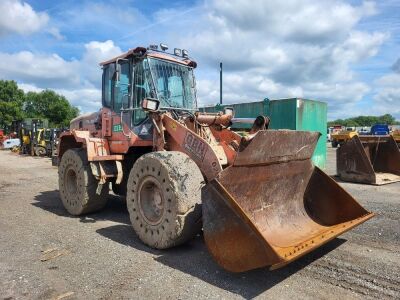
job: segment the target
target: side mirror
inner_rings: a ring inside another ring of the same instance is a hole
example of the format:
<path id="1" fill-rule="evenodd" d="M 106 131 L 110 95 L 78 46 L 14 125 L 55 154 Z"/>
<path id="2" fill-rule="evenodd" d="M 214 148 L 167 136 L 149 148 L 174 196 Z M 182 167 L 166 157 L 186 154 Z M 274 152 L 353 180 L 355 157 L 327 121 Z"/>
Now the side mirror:
<path id="1" fill-rule="evenodd" d="M 141 105 L 143 110 L 146 111 L 155 112 L 159 110 L 160 102 L 158 99 L 150 98 L 146 98 L 142 101 Z"/>

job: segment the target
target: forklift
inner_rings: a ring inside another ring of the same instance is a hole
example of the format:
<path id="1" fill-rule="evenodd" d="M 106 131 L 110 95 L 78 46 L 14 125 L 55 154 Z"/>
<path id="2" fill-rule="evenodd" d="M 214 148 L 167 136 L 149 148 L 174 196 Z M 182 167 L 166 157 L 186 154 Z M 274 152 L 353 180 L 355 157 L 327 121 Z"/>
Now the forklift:
<path id="1" fill-rule="evenodd" d="M 44 119 L 34 119 L 28 118 L 21 121 L 15 121 L 15 126 L 17 130 L 20 141 L 20 154 L 27 154 L 33 156 L 41 156 L 46 155 L 46 148 L 45 135 L 46 129 L 45 129 L 48 125 L 48 120 Z"/>

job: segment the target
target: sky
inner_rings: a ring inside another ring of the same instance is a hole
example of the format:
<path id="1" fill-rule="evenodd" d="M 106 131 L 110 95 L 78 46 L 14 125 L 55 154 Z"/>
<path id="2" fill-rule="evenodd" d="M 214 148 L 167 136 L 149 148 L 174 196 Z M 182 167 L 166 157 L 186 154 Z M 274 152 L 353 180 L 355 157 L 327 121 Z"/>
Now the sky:
<path id="1" fill-rule="evenodd" d="M 273 99 L 297 97 L 328 102 L 328 119 L 342 118 L 360 115 L 379 115 L 390 113 L 400 120 L 400 1 L 334 1 L 288 0 L 284 1 L 248 0 L 151 1 L 123 0 L 94 1 L 76 0 L 55 1 L 49 0 L 0 0 L 0 79 L 15 80 L 24 91 L 39 91 L 45 89 L 52 89 L 63 95 L 83 112 L 99 110 L 101 103 L 101 70 L 99 63 L 137 46 L 165 43 L 172 49 L 176 47 L 189 50 L 189 54 L 198 64 L 196 73 L 199 106 L 219 103 L 219 62 L 223 62 L 224 71 L 223 102 L 228 103 L 259 101 L 267 97 Z"/>

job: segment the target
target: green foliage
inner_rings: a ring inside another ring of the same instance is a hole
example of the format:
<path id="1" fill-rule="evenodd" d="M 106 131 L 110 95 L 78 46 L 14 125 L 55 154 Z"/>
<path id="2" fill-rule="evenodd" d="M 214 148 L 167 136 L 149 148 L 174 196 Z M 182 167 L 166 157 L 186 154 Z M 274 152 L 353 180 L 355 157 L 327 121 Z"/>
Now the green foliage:
<path id="1" fill-rule="evenodd" d="M 25 118 L 35 118 L 48 119 L 51 127 L 68 127 L 70 120 L 76 117 L 79 113 L 79 111 L 76 107 L 72 106 L 64 96 L 58 94 L 51 90 L 45 90 L 38 93 L 34 92 L 29 92 L 25 94 L 23 90 L 19 89 L 15 81 L 0 80 L 0 128 L 6 128 L 10 126 L 13 120 L 21 120 Z"/>
<path id="2" fill-rule="evenodd" d="M 23 108 L 24 94 L 23 90 L 19 89 L 15 81 L 10 81 L 0 80 L 0 128 L 5 128 L 11 125 L 12 120 L 18 119 L 23 117 Z"/>
<path id="3" fill-rule="evenodd" d="M 400 122 L 396 120 L 393 116 L 389 114 L 384 114 L 386 115 L 378 116 L 361 116 L 345 119 L 339 119 L 332 121 L 328 122 L 328 126 L 339 125 L 345 126 L 348 127 L 354 127 L 371 126 L 375 124 L 399 125 L 400 125 Z"/>
<path id="4" fill-rule="evenodd" d="M 64 96 L 56 94 L 53 90 L 45 90 L 38 93 L 32 92 L 28 92 L 25 97 L 25 101 L 24 110 L 27 117 L 34 118 L 44 118 L 49 120 L 51 127 L 64 127 L 69 125 L 70 120 L 76 117 L 79 112 L 77 108 L 70 105 L 68 101 Z"/>
<path id="5" fill-rule="evenodd" d="M 4 129 L 9 127 L 11 125 L 12 121 L 18 119 L 22 119 L 24 115 L 22 109 L 22 105 L 19 104 L 21 103 L 9 101 L 4 101 L 0 100 L 0 128 Z"/>

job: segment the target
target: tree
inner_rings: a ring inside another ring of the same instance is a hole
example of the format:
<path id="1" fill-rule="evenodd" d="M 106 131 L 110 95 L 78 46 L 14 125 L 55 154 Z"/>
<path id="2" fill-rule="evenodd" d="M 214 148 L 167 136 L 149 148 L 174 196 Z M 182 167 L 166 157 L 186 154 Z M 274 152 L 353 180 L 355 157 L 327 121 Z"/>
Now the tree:
<path id="1" fill-rule="evenodd" d="M 380 117 L 381 118 L 381 122 L 389 125 L 393 124 L 398 123 L 393 116 L 389 114 L 386 114 Z"/>
<path id="2" fill-rule="evenodd" d="M 14 81 L 0 80 L 0 128 L 8 128 L 11 124 L 13 120 L 21 120 L 25 118 L 35 118 L 48 119 L 51 127 L 68 127 L 70 120 L 74 118 L 78 115 L 79 111 L 76 107 L 72 106 L 64 96 L 58 94 L 51 90 L 45 90 L 39 93 L 33 92 L 28 92 L 26 95 L 23 90 L 19 89 L 17 83 Z"/>
<path id="3" fill-rule="evenodd" d="M 23 108 L 24 94 L 23 90 L 19 89 L 16 82 L 12 81 L 0 80 L 0 128 L 5 128 L 11 125 L 11 122 L 16 119 L 20 119 L 23 118 Z"/>
<path id="4" fill-rule="evenodd" d="M 25 101 L 24 110 L 27 117 L 44 118 L 49 120 L 51 126 L 58 127 L 62 127 L 69 126 L 70 120 L 74 118 L 78 115 L 79 111 L 76 107 L 70 105 L 67 99 L 63 96 L 58 94 L 51 90 L 45 90 L 39 93 L 33 92 L 28 92 L 25 97 Z"/>
<path id="5" fill-rule="evenodd" d="M 378 116 L 361 116 L 345 119 L 339 119 L 332 121 L 328 122 L 328 126 L 339 125 L 345 126 L 348 127 L 354 127 L 371 126 L 378 123 L 381 124 L 394 125 L 398 125 L 400 124 L 393 116 L 389 114 L 384 114 L 386 115 Z"/>

